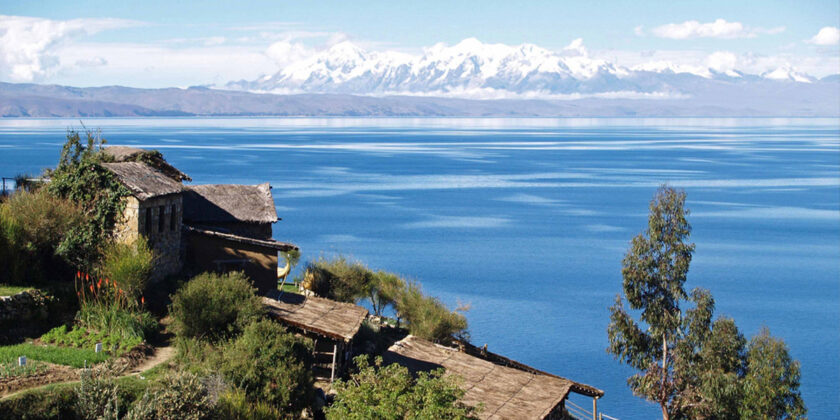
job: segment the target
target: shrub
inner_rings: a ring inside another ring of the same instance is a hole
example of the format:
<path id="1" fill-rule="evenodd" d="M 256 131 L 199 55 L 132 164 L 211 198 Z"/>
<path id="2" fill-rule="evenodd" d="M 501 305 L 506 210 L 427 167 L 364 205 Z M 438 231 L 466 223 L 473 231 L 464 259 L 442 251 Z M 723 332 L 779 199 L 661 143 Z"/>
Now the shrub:
<path id="1" fill-rule="evenodd" d="M 395 308 L 400 295 L 406 287 L 405 281 L 396 274 L 379 270 L 373 275 L 371 284 L 369 288 L 369 297 L 375 316 L 381 316 L 386 307 L 391 306 Z"/>
<path id="2" fill-rule="evenodd" d="M 144 291 L 155 262 L 155 254 L 150 248 L 146 239 L 141 236 L 131 243 L 110 242 L 105 248 L 100 265 L 100 274 L 114 282 L 129 296 L 129 302 L 135 304 Z"/>
<path id="3" fill-rule="evenodd" d="M 219 419 L 232 420 L 275 420 L 285 417 L 283 412 L 274 406 L 262 401 L 250 402 L 247 398 L 245 392 L 239 389 L 233 389 L 222 394 L 220 399 L 217 404 L 215 417 Z"/>
<path id="4" fill-rule="evenodd" d="M 326 419 L 356 419 L 360 420 L 372 418 L 389 419 L 417 418 L 424 419 L 476 419 L 477 409 L 464 405 L 461 401 L 465 392 L 459 385 L 460 380 L 451 376 L 444 376 L 443 368 L 428 372 L 422 372 L 414 379 L 408 369 L 397 364 L 382 367 L 382 357 L 377 357 L 373 367 L 364 355 L 354 359 L 358 370 L 348 381 L 337 381 L 333 386 L 337 392 L 335 402 L 325 409 Z"/>
<path id="5" fill-rule="evenodd" d="M 75 392 L 74 387 L 66 385 L 53 385 L 22 392 L 12 397 L 0 400 L 0 420 L 37 420 L 66 419 L 70 420 L 78 418 L 75 409 Z"/>
<path id="6" fill-rule="evenodd" d="M 358 262 L 349 262 L 343 255 L 331 260 L 326 259 L 322 257 L 308 264 L 305 271 L 303 283 L 305 288 L 320 296 L 343 302 L 350 302 L 354 303 L 359 299 L 367 297 L 373 274 L 368 268 Z"/>
<path id="7" fill-rule="evenodd" d="M 56 255 L 58 244 L 75 228 L 83 223 L 81 210 L 68 201 L 57 198 L 40 189 L 33 192 L 21 191 L 16 193 L 0 206 L 0 283 L 6 282 L 20 284 L 42 283 L 52 276 L 60 276 L 69 272 L 67 264 Z"/>
<path id="8" fill-rule="evenodd" d="M 287 332 L 281 325 L 269 320 L 261 320 L 247 326 L 241 336 L 230 346 L 224 352 L 225 361 L 221 371 L 229 382 L 235 384 L 245 391 L 249 398 L 266 402 L 289 414 L 296 413 L 309 406 L 312 398 L 312 345 L 310 341 Z"/>
<path id="9" fill-rule="evenodd" d="M 128 420 L 182 419 L 189 420 L 197 420 L 209 418 L 213 411 L 214 403 L 209 394 L 207 387 L 198 376 L 187 372 L 180 372 L 165 376 L 162 381 L 154 386 L 136 401 L 125 417 Z"/>
<path id="10" fill-rule="evenodd" d="M 212 343 L 193 337 L 175 337 L 175 345 L 177 350 L 176 361 L 177 365 L 186 370 L 198 374 L 208 374 L 217 371 L 223 361 L 222 346 L 217 346 Z"/>
<path id="11" fill-rule="evenodd" d="M 417 283 L 409 283 L 405 289 L 399 294 L 396 305 L 398 314 L 407 321 L 410 333 L 416 336 L 429 340 L 439 342 L 454 336 L 464 339 L 468 338 L 466 318 L 460 312 L 466 309 L 462 307 L 455 311 L 451 311 L 437 298 L 425 296 Z"/>
<path id="12" fill-rule="evenodd" d="M 119 403 L 117 386 L 114 380 L 107 371 L 107 367 L 103 366 L 99 366 L 91 369 L 84 369 L 81 373 L 80 383 L 75 390 L 75 406 L 77 414 L 82 418 L 93 420 L 113 419 L 115 420 L 119 418 Z"/>
<path id="13" fill-rule="evenodd" d="M 264 313 L 263 306 L 248 278 L 241 272 L 222 274 L 204 273 L 194 278 L 176 292 L 172 299 L 169 312 L 173 320 L 172 326 L 177 333 L 184 337 L 194 337 L 213 340 L 229 338 L 241 332 L 244 327 Z"/>

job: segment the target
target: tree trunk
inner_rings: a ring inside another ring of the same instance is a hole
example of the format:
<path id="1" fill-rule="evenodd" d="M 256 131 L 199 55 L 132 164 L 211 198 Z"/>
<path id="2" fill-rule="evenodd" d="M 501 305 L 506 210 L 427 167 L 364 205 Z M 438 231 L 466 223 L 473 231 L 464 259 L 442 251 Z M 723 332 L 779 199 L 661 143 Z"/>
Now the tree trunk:
<path id="1" fill-rule="evenodd" d="M 663 416 L 663 420 L 669 420 L 669 414 L 667 404 L 666 390 L 667 368 L 667 363 L 668 353 L 666 336 L 663 332 L 662 359 L 662 369 L 660 387 L 660 404 Z"/>

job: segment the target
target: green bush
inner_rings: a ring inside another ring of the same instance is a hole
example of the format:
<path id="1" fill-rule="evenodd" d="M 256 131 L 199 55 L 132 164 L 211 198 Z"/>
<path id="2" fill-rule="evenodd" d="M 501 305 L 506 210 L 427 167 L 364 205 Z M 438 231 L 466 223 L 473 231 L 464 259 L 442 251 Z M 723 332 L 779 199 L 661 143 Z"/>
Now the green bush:
<path id="1" fill-rule="evenodd" d="M 154 266 L 156 255 L 150 248 L 146 239 L 141 236 L 131 243 L 111 242 L 105 247 L 100 265 L 101 276 L 109 279 L 117 284 L 120 289 L 127 293 L 129 300 L 132 304 L 137 304 L 139 299 L 145 290 L 147 282 Z"/>
<path id="2" fill-rule="evenodd" d="M 172 327 L 181 337 L 193 337 L 214 340 L 230 338 L 241 332 L 244 327 L 261 316 L 264 312 L 263 306 L 248 278 L 241 272 L 222 274 L 205 273 L 195 277 L 173 295 L 169 311 L 173 320 Z"/>
<path id="3" fill-rule="evenodd" d="M 166 376 L 136 401 L 127 414 L 125 418 L 127 420 L 183 419 L 188 420 L 198 420 L 208 418 L 212 415 L 215 403 L 210 396 L 208 388 L 197 375 L 186 372 L 178 372 Z"/>
<path id="4" fill-rule="evenodd" d="M 272 405 L 262 401 L 253 402 L 249 401 L 244 391 L 237 389 L 233 389 L 222 394 L 217 404 L 215 418 L 227 420 L 274 420 L 286 417 L 282 411 Z"/>
<path id="5" fill-rule="evenodd" d="M 373 274 L 368 268 L 358 262 L 349 262 L 343 255 L 331 260 L 326 259 L 322 257 L 308 264 L 305 271 L 303 283 L 305 288 L 320 296 L 339 301 L 355 303 L 359 299 L 367 297 Z"/>
<path id="6" fill-rule="evenodd" d="M 405 289 L 399 293 L 396 308 L 400 317 L 406 320 L 411 334 L 429 340 L 438 342 L 446 340 L 453 336 L 464 339 L 468 338 L 466 318 L 458 311 L 450 311 L 439 299 L 424 295 L 419 285 L 415 283 L 409 283 Z"/>
<path id="7" fill-rule="evenodd" d="M 204 375 L 216 372 L 223 361 L 223 346 L 219 345 L 193 337 L 175 337 L 174 342 L 177 352 L 175 361 L 180 368 L 198 374 Z M 225 344 L 224 341 L 219 344 Z"/>
<path id="8" fill-rule="evenodd" d="M 310 341 L 287 332 L 278 323 L 268 320 L 261 320 L 247 326 L 241 336 L 224 351 L 224 362 L 221 371 L 229 383 L 235 384 L 246 392 L 249 398 L 266 402 L 289 414 L 297 413 L 304 408 L 309 407 L 312 399 L 312 345 Z"/>
<path id="9" fill-rule="evenodd" d="M 337 381 L 333 387 L 337 391 L 335 402 L 324 410 L 328 420 L 357 420 L 372 419 L 476 419 L 477 409 L 464 405 L 461 401 L 465 392 L 459 385 L 460 381 L 453 376 L 444 376 L 443 368 L 428 372 L 420 372 L 415 380 L 407 368 L 396 364 L 382 366 L 382 358 L 378 357 L 372 367 L 365 356 L 359 356 L 355 360 L 358 371 L 347 381 Z"/>
<path id="10" fill-rule="evenodd" d="M 0 283 L 29 284 L 43 283 L 51 277 L 70 273 L 69 266 L 57 254 L 57 247 L 71 231 L 83 223 L 83 218 L 80 208 L 68 201 L 52 196 L 44 188 L 33 192 L 21 191 L 16 193 L 0 206 Z"/>
<path id="11" fill-rule="evenodd" d="M 75 408 L 75 396 L 74 387 L 66 384 L 52 385 L 23 392 L 12 397 L 0 400 L 0 420 L 50 420 L 54 419 L 73 420 L 78 418 Z"/>
<path id="12" fill-rule="evenodd" d="M 76 411 L 79 417 L 90 420 L 115 420 L 119 418 L 119 402 L 117 385 L 113 378 L 108 372 L 107 367 L 98 367 L 91 369 L 86 369 L 81 372 L 80 384 L 75 388 L 75 405 Z"/>

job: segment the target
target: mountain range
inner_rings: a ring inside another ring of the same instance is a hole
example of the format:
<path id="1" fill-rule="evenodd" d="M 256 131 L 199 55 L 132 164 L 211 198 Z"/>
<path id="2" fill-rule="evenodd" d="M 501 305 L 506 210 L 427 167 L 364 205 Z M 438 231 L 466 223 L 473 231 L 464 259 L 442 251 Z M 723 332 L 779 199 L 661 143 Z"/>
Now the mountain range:
<path id="1" fill-rule="evenodd" d="M 178 116 L 546 116 L 840 116 L 840 75 L 819 79 L 785 67 L 759 74 L 749 74 L 733 68 L 707 68 L 656 62 L 627 67 L 591 57 L 578 40 L 557 53 L 531 44 L 516 46 L 483 43 L 469 38 L 453 46 L 438 44 L 419 55 L 365 50 L 347 41 L 284 66 L 278 73 L 250 81 L 245 80 L 209 87 L 142 89 L 119 86 L 81 88 L 53 85 L 0 83 L 0 116 L 11 117 Z"/>

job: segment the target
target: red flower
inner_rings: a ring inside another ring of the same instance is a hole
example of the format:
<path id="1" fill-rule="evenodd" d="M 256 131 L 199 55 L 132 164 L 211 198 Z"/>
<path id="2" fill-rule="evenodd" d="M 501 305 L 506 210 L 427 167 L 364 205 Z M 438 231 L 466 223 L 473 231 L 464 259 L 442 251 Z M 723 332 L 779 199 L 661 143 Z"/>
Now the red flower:
<path id="1" fill-rule="evenodd" d="M 90 288 L 89 286 L 91 292 L 95 291 L 94 290 L 94 287 L 92 283 L 90 286 Z"/>
<path id="2" fill-rule="evenodd" d="M 141 296 L 141 305 L 144 305 L 145 303 L 145 301 L 144 297 Z"/>

